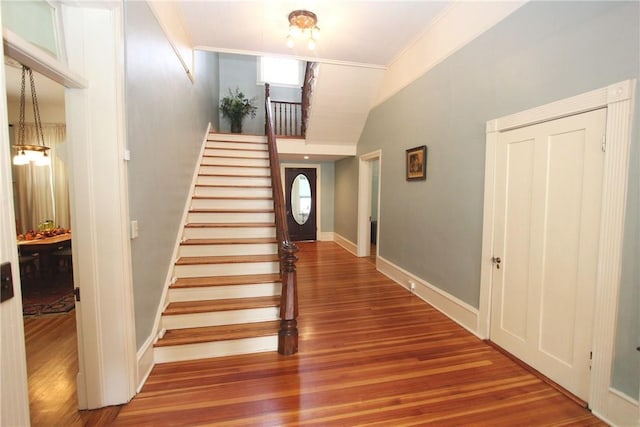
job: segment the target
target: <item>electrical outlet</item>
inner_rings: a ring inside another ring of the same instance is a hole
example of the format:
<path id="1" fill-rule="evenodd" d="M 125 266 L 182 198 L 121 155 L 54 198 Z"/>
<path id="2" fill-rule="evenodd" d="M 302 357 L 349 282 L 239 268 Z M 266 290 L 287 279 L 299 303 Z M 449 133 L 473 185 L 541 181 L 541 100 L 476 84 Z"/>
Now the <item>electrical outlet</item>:
<path id="1" fill-rule="evenodd" d="M 412 292 L 415 291 L 416 286 L 415 282 L 411 281 L 409 283 L 410 289 Z"/>
<path id="2" fill-rule="evenodd" d="M 0 302 L 3 302 L 14 297 L 14 292 L 13 285 L 11 263 L 7 262 L 0 265 Z"/>

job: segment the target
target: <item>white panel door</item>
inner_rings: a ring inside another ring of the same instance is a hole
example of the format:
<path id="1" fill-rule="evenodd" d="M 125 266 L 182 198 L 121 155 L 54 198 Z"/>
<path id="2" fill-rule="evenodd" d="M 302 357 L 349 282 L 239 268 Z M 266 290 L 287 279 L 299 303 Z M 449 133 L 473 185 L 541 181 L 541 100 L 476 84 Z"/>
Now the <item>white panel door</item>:
<path id="1" fill-rule="evenodd" d="M 602 147 L 605 132 L 606 108 L 501 133 L 498 139 L 497 154 L 494 238 L 494 260 L 491 312 L 491 340 L 584 400 L 588 401 L 591 341 L 601 203 L 602 175 L 604 154 Z"/>

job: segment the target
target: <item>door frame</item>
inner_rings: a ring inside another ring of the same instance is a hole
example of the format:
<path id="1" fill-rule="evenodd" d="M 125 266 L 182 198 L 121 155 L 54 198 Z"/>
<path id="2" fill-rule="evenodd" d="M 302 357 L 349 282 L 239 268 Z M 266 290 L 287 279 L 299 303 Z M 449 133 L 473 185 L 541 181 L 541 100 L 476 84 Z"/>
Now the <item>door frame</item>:
<path id="1" fill-rule="evenodd" d="M 358 194 L 357 235 L 357 257 L 364 257 L 370 256 L 371 242 L 370 244 L 371 232 L 370 222 L 371 210 L 372 188 L 372 161 L 379 161 L 378 178 L 378 216 L 377 231 L 378 240 L 380 237 L 379 229 L 380 225 L 380 197 L 382 169 L 382 149 L 373 151 L 359 156 Z M 379 253 L 379 244 L 376 244 L 376 257 Z"/>
<path id="2" fill-rule="evenodd" d="M 281 176 L 285 178 L 285 168 L 301 168 L 316 169 L 316 237 L 317 241 L 330 240 L 332 239 L 324 237 L 321 228 L 321 186 L 321 164 L 303 163 L 286 163 L 280 162 Z M 285 179 L 282 179 L 282 189 L 286 201 L 286 186 Z"/>
<path id="3" fill-rule="evenodd" d="M 79 367 L 77 389 L 79 409 L 90 409 L 128 402 L 135 394 L 138 377 L 137 366 L 130 249 L 128 230 L 128 193 L 126 164 L 123 160 L 126 143 L 124 104 L 123 33 L 123 13 L 121 4 L 114 2 L 94 2 L 77 6 L 57 5 L 64 20 L 64 40 L 69 66 L 53 58 L 9 31 L 3 33 L 7 53 L 34 70 L 65 86 L 65 100 L 67 135 L 70 145 L 69 177 L 72 226 L 74 233 L 73 255 L 74 279 L 82 285 L 81 302 L 76 304 Z M 18 339 L 24 348 L 24 336 Z M 1 113 L 6 117 L 6 109 Z"/>
<path id="4" fill-rule="evenodd" d="M 482 246 L 480 299 L 478 323 L 478 334 L 483 338 L 490 339 L 490 325 L 493 255 L 496 152 L 498 133 L 589 111 L 600 108 L 607 108 L 606 135 L 603 145 L 606 149 L 603 176 L 602 205 L 596 286 L 592 348 L 598 350 L 593 353 L 589 406 L 596 415 L 606 420 L 616 421 L 618 416 L 631 420 L 636 420 L 638 408 L 623 399 L 610 389 L 620 278 L 630 150 L 632 118 L 636 80 L 632 79 L 528 110 L 488 121 L 486 125 L 486 153 Z"/>
<path id="5" fill-rule="evenodd" d="M 303 168 L 285 167 L 283 175 L 284 176 L 283 183 L 285 193 L 284 197 L 285 203 L 286 218 L 288 226 L 289 236 L 292 241 L 318 241 L 318 227 L 317 190 L 318 184 L 316 168 Z M 309 182 L 311 198 L 310 214 L 305 223 L 299 224 L 293 214 L 293 200 L 291 193 L 295 181 L 301 173 Z M 297 226 L 304 227 L 314 227 L 313 235 L 314 239 L 299 239 L 300 235 L 295 231 Z M 298 174 L 289 176 L 287 170 L 290 170 Z M 314 221 L 312 224 L 309 220 L 313 217 Z M 313 180 L 309 179 L 312 175 Z"/>

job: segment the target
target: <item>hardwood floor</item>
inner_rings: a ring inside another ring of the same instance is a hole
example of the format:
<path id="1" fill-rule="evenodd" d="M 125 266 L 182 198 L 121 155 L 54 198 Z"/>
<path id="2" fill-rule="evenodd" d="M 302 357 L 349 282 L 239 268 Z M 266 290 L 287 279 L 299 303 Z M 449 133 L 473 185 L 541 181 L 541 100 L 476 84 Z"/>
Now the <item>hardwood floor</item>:
<path id="1" fill-rule="evenodd" d="M 470 425 L 515 426 L 605 425 L 584 409 L 378 272 L 367 258 L 358 259 L 332 242 L 299 243 L 298 279 L 300 300 L 300 352 L 293 356 L 280 356 L 276 352 L 157 365 L 140 393 L 119 412 L 115 425 L 223 425 L 227 426 L 288 425 L 348 426 L 361 425 L 399 426 L 403 425 Z"/>
<path id="2" fill-rule="evenodd" d="M 28 373 L 31 426 L 105 426 L 111 424 L 120 407 L 111 407 L 93 411 L 77 411 L 76 377 L 78 370 L 77 343 L 75 311 L 64 314 L 25 318 L 24 322 Z"/>

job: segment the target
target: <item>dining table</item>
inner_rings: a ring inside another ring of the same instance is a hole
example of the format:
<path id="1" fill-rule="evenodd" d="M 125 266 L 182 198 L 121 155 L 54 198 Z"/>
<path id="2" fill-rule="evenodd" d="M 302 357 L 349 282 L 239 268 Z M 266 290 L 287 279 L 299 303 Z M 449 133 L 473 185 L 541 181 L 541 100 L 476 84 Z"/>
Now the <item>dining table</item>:
<path id="1" fill-rule="evenodd" d="M 51 256 L 54 252 L 66 249 L 71 247 L 72 241 L 71 233 L 65 233 L 49 237 L 45 237 L 29 240 L 20 240 L 17 242 L 19 255 L 26 255 L 39 254 L 40 266 L 40 271 L 51 275 L 53 267 L 51 260 Z"/>

